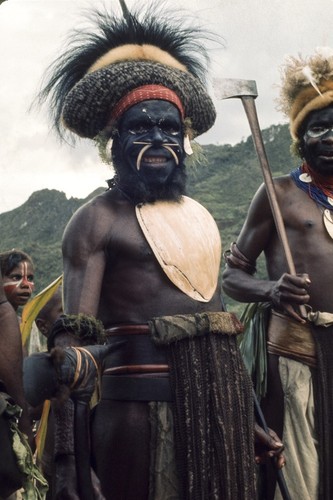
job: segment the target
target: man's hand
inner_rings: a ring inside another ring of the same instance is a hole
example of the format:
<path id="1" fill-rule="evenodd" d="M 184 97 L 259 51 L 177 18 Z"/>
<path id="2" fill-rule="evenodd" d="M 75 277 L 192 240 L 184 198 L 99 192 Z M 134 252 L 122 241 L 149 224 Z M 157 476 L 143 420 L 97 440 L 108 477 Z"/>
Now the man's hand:
<path id="1" fill-rule="evenodd" d="M 283 444 L 274 431 L 269 428 L 267 433 L 257 424 L 255 424 L 255 430 L 254 428 L 255 438 L 255 460 L 257 464 L 261 464 L 265 463 L 275 457 L 275 464 L 278 469 L 284 468 L 286 462 L 283 453 L 282 454 L 284 448 Z"/>
<path id="2" fill-rule="evenodd" d="M 284 273 L 278 281 L 276 281 L 271 291 L 270 298 L 275 308 L 280 311 L 284 312 L 298 321 L 304 324 L 305 320 L 297 311 L 297 305 L 307 304 L 310 299 L 309 291 L 311 282 L 307 274 L 300 274 L 296 276 Z"/>

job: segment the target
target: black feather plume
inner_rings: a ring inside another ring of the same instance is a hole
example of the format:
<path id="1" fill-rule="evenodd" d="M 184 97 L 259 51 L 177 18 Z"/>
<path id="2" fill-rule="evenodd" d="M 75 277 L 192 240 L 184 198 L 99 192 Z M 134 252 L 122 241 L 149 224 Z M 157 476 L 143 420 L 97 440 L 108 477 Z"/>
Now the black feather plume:
<path id="1" fill-rule="evenodd" d="M 69 38 L 66 50 L 48 69 L 45 76 L 46 82 L 38 97 L 40 104 L 49 98 L 52 118 L 56 129 L 61 136 L 61 117 L 64 101 L 67 95 L 77 82 L 81 80 L 88 70 L 97 60 L 111 49 L 126 44 L 148 44 L 156 46 L 167 52 L 185 66 L 190 73 L 204 83 L 209 61 L 208 53 L 205 43 L 219 39 L 216 35 L 200 27 L 191 14 L 183 12 L 166 10 L 163 1 L 152 4 L 147 8 L 127 11 L 127 15 L 116 15 L 107 11 L 97 10 L 87 12 L 87 18 L 90 23 L 89 30 L 75 29 Z"/>

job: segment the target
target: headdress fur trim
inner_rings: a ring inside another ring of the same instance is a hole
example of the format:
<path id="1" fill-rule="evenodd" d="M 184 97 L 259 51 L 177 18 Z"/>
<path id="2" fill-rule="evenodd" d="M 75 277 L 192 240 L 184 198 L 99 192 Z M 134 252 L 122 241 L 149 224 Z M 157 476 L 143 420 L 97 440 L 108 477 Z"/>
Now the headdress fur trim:
<path id="1" fill-rule="evenodd" d="M 180 63 L 176 58 L 172 56 L 167 52 L 155 46 L 149 45 L 141 45 L 127 44 L 112 49 L 102 56 L 88 69 L 87 73 L 90 73 L 114 63 L 126 60 L 146 60 L 155 61 L 184 71 L 188 71 L 185 65 Z"/>
<path id="2" fill-rule="evenodd" d="M 288 57 L 281 69 L 282 75 L 282 80 L 279 101 L 278 99 L 279 109 L 290 119 L 290 131 L 294 140 L 300 139 L 299 134 L 305 120 L 311 111 L 323 108 L 333 103 L 333 49 L 326 47 L 322 47 L 317 49 L 313 55 L 306 58 L 300 57 Z"/>
<path id="3" fill-rule="evenodd" d="M 306 89 L 300 93 L 296 99 L 290 115 L 291 122 L 290 123 L 290 131 L 293 138 L 298 138 L 300 129 L 302 124 L 310 113 L 315 110 L 323 109 L 333 103 L 333 81 L 328 81 L 318 86 L 322 94 L 318 94 L 313 87 Z"/>

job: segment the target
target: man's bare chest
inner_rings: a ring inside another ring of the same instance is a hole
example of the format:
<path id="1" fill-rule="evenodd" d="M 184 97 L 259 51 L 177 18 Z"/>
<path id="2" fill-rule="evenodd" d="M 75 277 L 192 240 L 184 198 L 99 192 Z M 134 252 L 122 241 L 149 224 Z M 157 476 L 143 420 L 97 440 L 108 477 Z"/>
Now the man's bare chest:
<path id="1" fill-rule="evenodd" d="M 141 267 L 159 267 L 176 287 L 194 299 L 205 302 L 210 300 L 216 289 L 220 262 L 221 248 L 219 232 L 215 222 L 206 209 L 193 200 L 185 197 L 181 203 L 158 202 L 151 204 L 136 206 L 135 214 L 119 225 L 110 240 L 108 252 L 112 258 L 114 266 L 119 269 L 126 265 L 132 269 L 136 266 Z"/>
<path id="2" fill-rule="evenodd" d="M 294 195 L 286 197 L 281 205 L 281 209 L 282 215 L 287 231 L 297 233 L 299 238 L 311 238 L 316 237 L 320 239 L 327 236 L 327 230 L 325 226 L 325 220 L 327 216 L 327 212 L 329 212 L 329 219 L 332 215 L 332 229 L 333 227 L 333 205 L 332 208 L 332 212 L 328 211 L 314 200 L 306 193 L 298 189 L 293 191 Z"/>

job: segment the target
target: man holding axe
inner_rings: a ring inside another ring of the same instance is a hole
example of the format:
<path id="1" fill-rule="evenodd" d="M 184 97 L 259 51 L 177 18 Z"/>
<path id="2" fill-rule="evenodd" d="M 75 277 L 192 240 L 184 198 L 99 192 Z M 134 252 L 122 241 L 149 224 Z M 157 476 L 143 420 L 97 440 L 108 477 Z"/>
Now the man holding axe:
<path id="1" fill-rule="evenodd" d="M 333 267 L 332 263 L 333 235 L 333 51 L 323 47 L 308 58 L 288 58 L 283 68 L 280 101 L 281 108 L 289 118 L 294 151 L 301 159 L 301 166 L 288 175 L 277 178 L 271 183 L 269 173 L 263 168 L 265 181 L 254 196 L 245 222 L 237 240 L 226 254 L 226 268 L 223 274 L 223 289 L 228 295 L 241 302 L 265 303 L 268 307 L 258 309 L 269 311 L 265 340 L 266 352 L 262 353 L 261 362 L 267 358 L 267 385 L 261 403 L 267 422 L 284 440 L 287 464 L 285 475 L 291 497 L 311 500 L 332 498 L 333 482 L 330 471 L 333 452 L 333 436 L 330 423 L 333 413 L 332 389 L 333 311 L 332 297 L 333 289 Z M 264 251 L 269 279 L 255 278 L 257 257 Z M 267 498 L 278 498 L 279 493 L 275 487 L 275 478 L 267 472 Z M 259 357 L 252 371 L 253 377 L 259 378 Z M 265 155 L 257 149 L 262 166 L 267 166 Z M 247 113 L 252 126 L 251 114 Z M 259 339 L 251 338 L 253 344 Z"/>

